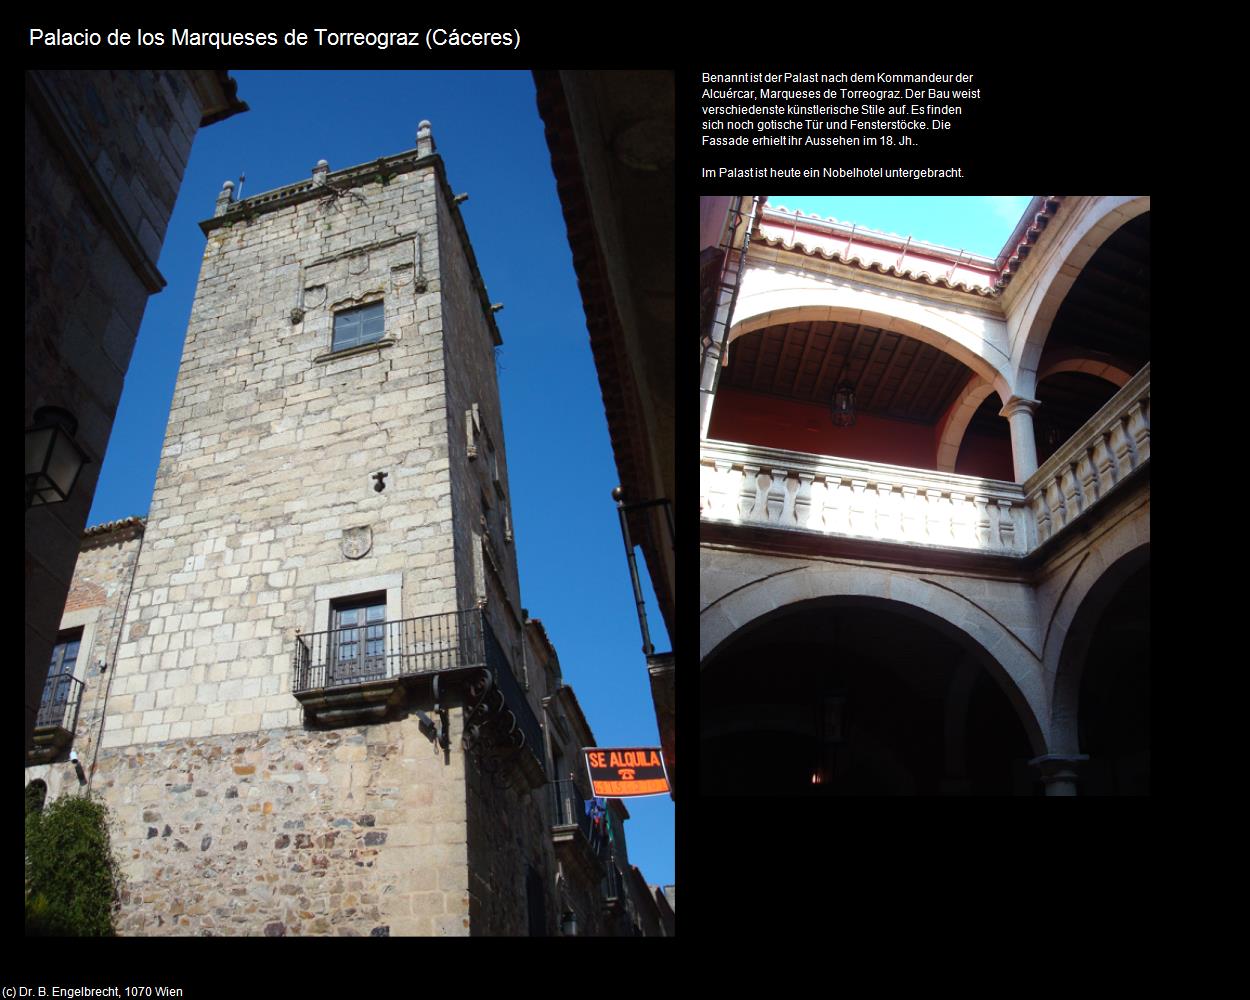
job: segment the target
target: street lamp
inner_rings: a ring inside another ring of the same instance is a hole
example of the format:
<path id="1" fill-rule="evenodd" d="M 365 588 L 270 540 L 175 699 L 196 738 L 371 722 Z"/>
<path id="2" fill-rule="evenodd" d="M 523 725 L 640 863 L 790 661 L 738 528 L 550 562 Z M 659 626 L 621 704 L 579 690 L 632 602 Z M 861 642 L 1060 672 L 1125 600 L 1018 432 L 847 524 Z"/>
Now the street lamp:
<path id="1" fill-rule="evenodd" d="M 90 459 L 74 438 L 78 428 L 76 418 L 67 411 L 58 407 L 46 406 L 35 411 L 33 425 L 26 430 L 26 505 L 28 510 L 31 506 L 66 501 L 83 467 Z"/>

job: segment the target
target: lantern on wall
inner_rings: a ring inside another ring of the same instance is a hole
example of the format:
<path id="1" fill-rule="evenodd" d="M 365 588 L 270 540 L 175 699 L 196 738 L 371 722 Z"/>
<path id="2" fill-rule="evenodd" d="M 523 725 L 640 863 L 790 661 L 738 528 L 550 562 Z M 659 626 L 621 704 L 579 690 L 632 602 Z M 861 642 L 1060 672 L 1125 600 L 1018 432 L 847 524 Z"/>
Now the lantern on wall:
<path id="1" fill-rule="evenodd" d="M 830 404 L 833 426 L 838 427 L 850 427 L 855 425 L 855 399 L 854 386 L 848 382 L 841 382 L 835 390 Z"/>
<path id="2" fill-rule="evenodd" d="M 48 406 L 35 410 L 33 426 L 26 430 L 26 505 L 29 510 L 30 506 L 66 501 L 83 467 L 90 459 L 75 439 L 77 424 L 75 417 L 64 409 Z"/>

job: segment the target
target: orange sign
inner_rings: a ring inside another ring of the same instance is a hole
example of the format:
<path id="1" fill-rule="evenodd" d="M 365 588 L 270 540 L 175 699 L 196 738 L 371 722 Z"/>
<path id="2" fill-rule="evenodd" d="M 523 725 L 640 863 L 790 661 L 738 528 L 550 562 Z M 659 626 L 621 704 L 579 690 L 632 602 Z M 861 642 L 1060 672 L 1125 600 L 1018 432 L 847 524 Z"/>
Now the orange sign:
<path id="1" fill-rule="evenodd" d="M 658 748 L 584 748 L 584 753 L 593 796 L 602 797 L 624 797 L 667 794 L 670 788 L 662 755 Z"/>

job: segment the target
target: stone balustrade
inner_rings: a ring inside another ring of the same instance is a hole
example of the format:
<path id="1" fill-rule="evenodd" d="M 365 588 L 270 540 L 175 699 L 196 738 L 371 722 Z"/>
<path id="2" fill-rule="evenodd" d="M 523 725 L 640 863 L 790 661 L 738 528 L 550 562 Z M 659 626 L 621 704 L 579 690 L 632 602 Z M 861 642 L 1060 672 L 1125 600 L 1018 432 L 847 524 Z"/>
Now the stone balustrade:
<path id="1" fill-rule="evenodd" d="M 1148 364 L 1027 480 L 1022 484 L 720 441 L 704 441 L 701 450 L 700 506 L 703 521 L 764 527 L 1023 557 L 1087 510 L 1149 459 L 1149 368 Z"/>
<path id="2" fill-rule="evenodd" d="M 1089 509 L 1131 473 L 1148 461 L 1150 450 L 1149 408 L 1150 400 L 1150 367 L 1148 363 L 1098 411 L 1024 483 L 1026 498 L 1031 520 L 1030 531 L 1037 544 L 1044 542 Z"/>
<path id="3" fill-rule="evenodd" d="M 720 441 L 707 441 L 701 449 L 701 515 L 704 520 L 767 526 L 832 535 L 1023 556 L 1027 521 L 1023 492 L 1019 484 L 834 457 L 820 456 Z"/>

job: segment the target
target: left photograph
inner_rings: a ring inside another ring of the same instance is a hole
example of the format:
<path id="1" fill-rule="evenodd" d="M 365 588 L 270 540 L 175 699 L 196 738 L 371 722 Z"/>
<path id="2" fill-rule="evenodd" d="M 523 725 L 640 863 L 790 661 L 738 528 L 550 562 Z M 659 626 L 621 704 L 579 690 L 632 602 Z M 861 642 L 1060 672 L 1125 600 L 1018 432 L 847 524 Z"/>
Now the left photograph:
<path id="1" fill-rule="evenodd" d="M 26 74 L 26 934 L 150 936 L 672 936 L 675 932 L 672 653 L 672 427 L 650 417 L 662 397 L 671 416 L 671 339 L 663 356 L 639 317 L 673 302 L 653 286 L 620 198 L 663 188 L 672 213 L 672 76 L 654 73 L 111 71 Z M 69 885 L 48 846 L 89 827 L 98 885 Z M 588 762 L 619 758 L 627 765 L 603 785 Z M 634 762 L 656 764 L 636 786 Z"/>

